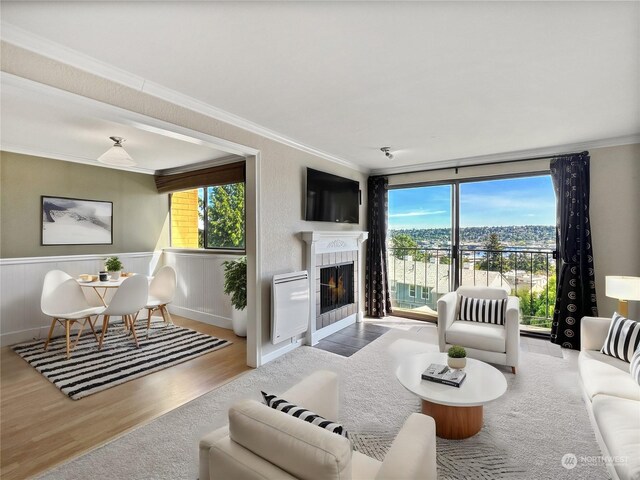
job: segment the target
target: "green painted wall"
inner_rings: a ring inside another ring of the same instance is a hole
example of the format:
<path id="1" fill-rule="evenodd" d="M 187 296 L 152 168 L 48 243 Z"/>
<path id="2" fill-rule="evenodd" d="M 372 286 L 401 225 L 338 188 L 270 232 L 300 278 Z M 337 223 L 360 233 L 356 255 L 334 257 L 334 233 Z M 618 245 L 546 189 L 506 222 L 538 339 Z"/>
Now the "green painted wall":
<path id="1" fill-rule="evenodd" d="M 0 152 L 0 258 L 137 252 L 150 251 L 168 246 L 168 198 L 166 194 L 157 194 L 153 176 L 100 167 L 5 152 Z M 41 195 L 69 197 L 113 202 L 113 245 L 40 246 L 41 236 Z"/>

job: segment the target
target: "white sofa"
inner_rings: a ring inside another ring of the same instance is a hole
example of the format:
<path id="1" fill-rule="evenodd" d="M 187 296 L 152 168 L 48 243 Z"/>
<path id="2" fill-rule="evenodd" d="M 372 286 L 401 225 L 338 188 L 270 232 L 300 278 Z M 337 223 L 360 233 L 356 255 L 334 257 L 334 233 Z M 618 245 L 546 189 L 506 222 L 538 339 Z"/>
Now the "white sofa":
<path id="1" fill-rule="evenodd" d="M 612 318 L 590 317 L 583 317 L 581 321 L 581 351 L 579 355 L 579 372 L 585 400 L 597 438 L 604 456 L 612 458 L 614 462 L 607 462 L 607 467 L 614 480 L 640 480 L 640 387 L 630 375 L 630 364 L 622 360 L 600 353 L 609 329 Z"/>
<path id="2" fill-rule="evenodd" d="M 461 286 L 454 292 L 449 292 L 438 300 L 438 334 L 440 351 L 445 352 L 453 345 L 463 346 L 467 351 L 468 357 L 495 364 L 510 366 L 515 375 L 519 360 L 519 298 L 510 295 L 506 289 L 493 287 L 469 287 Z M 508 298 L 506 312 L 505 325 L 497 325 L 468 321 L 459 321 L 460 296 L 489 299 L 501 299 Z"/>
<path id="3" fill-rule="evenodd" d="M 235 404 L 229 411 L 229 425 L 207 434 L 200 440 L 200 480 L 224 480 L 307 479 L 312 480 L 335 479 L 347 480 L 382 479 L 436 479 L 436 451 L 435 424 L 432 418 L 418 413 L 411 414 L 394 441 L 383 463 L 351 449 L 350 441 L 346 438 L 271 408 L 254 400 L 244 400 Z M 312 411 L 330 420 L 338 421 L 338 379 L 336 373 L 319 370 L 282 394 L 282 398 Z M 364 409 L 367 399 L 362 398 Z"/>

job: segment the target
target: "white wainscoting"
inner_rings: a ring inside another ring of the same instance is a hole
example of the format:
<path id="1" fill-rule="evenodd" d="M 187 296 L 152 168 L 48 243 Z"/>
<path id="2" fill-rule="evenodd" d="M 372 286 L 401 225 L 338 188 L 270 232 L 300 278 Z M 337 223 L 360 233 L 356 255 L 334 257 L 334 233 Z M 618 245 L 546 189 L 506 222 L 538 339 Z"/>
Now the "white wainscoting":
<path id="1" fill-rule="evenodd" d="M 174 301 L 169 306 L 169 312 L 199 321 L 224 328 L 232 328 L 231 318 L 232 308 L 229 296 L 224 294 L 224 276 L 222 263 L 227 260 L 238 258 L 238 255 L 222 253 L 165 250 L 163 256 L 164 264 L 173 266 L 177 273 L 177 289 Z"/>
<path id="2" fill-rule="evenodd" d="M 9 345 L 34 339 L 40 339 L 46 336 L 51 320 L 40 311 L 40 299 L 44 277 L 47 272 L 54 269 L 62 270 L 73 276 L 77 276 L 83 273 L 96 273 L 104 268 L 104 259 L 108 256 L 116 255 L 123 261 L 125 271 L 148 275 L 153 274 L 160 261 L 162 252 L 148 252 L 90 255 L 54 256 L 0 259 L 0 346 Z M 90 302 L 95 305 L 100 305 L 93 289 L 84 289 Z"/>

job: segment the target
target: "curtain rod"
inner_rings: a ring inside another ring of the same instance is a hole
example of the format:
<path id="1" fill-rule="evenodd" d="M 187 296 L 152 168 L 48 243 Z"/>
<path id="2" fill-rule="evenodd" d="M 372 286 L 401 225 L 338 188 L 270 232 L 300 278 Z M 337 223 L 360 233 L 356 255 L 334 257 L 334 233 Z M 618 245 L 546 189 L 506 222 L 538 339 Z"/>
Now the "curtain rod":
<path id="1" fill-rule="evenodd" d="M 487 163 L 481 163 L 469 165 L 455 166 L 445 167 L 430 169 L 418 170 L 381 175 L 386 177 L 398 175 L 402 175 L 411 173 L 430 172 L 449 170 L 455 170 L 456 175 L 459 169 L 464 168 L 476 167 L 481 166 L 514 163 L 528 161 L 540 160 L 557 158 L 566 156 L 581 155 L 588 154 L 588 151 L 583 151 L 579 153 L 578 152 L 532 157 L 510 160 L 489 162 Z"/>

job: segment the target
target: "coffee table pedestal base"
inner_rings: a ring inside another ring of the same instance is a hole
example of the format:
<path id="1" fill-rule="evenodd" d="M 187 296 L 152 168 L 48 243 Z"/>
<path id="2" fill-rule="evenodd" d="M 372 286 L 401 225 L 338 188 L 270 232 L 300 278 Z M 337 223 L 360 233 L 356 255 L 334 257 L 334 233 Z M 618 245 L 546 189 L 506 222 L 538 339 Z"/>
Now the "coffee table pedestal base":
<path id="1" fill-rule="evenodd" d="M 422 400 L 422 413 L 434 418 L 436 426 L 436 435 L 441 438 L 450 439 L 461 439 L 468 438 L 476 434 L 481 430 L 483 423 L 483 406 L 463 407 L 449 406 L 434 403 Z"/>

